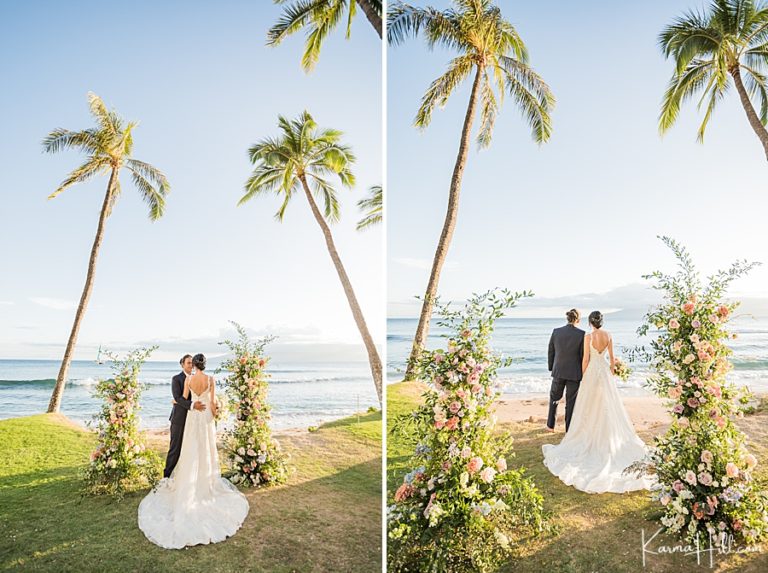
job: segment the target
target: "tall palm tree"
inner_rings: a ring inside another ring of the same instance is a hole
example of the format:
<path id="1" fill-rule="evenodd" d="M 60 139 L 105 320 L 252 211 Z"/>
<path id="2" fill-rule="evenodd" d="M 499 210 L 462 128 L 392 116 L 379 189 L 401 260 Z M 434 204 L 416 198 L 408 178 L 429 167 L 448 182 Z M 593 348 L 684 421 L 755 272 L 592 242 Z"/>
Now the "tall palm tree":
<path id="1" fill-rule="evenodd" d="M 733 81 L 750 125 L 760 141 L 768 158 L 768 76 L 768 4 L 751 0 L 713 0 L 705 13 L 691 11 L 676 19 L 660 33 L 659 42 L 664 55 L 675 60 L 675 70 L 664 95 L 659 122 L 660 133 L 665 133 L 676 121 L 682 103 L 701 91 L 700 108 L 706 101 L 706 110 L 698 134 L 698 141 L 703 141 L 705 131 L 716 105 L 722 100 Z M 759 104 L 760 112 L 756 112 L 753 99 Z"/>
<path id="2" fill-rule="evenodd" d="M 307 73 L 314 68 L 318 60 L 323 41 L 339 25 L 346 10 L 346 38 L 350 37 L 352 21 L 356 14 L 358 5 L 381 39 L 382 35 L 382 0 L 272 0 L 277 4 L 287 4 L 279 20 L 268 32 L 268 45 L 275 46 L 279 44 L 288 36 L 304 28 L 307 29 L 304 53 L 302 59 L 302 66 Z"/>
<path id="3" fill-rule="evenodd" d="M 60 128 L 52 131 L 42 142 L 45 153 L 54 153 L 71 148 L 78 149 L 87 155 L 85 162 L 71 172 L 47 199 L 52 199 L 74 184 L 85 182 L 97 175 L 110 174 L 99 217 L 97 229 L 90 255 L 86 279 L 55 385 L 48 408 L 48 412 L 57 412 L 60 407 L 68 372 L 82 321 L 92 292 L 97 259 L 104 234 L 105 224 L 121 192 L 119 173 L 125 167 L 130 173 L 134 185 L 149 208 L 149 218 L 154 221 L 163 216 L 166 196 L 171 189 L 164 174 L 152 165 L 131 157 L 133 142 L 133 131 L 137 122 L 124 122 L 115 111 L 108 110 L 102 100 L 96 94 L 88 93 L 88 100 L 91 114 L 97 126 L 80 131 L 72 131 Z"/>
<path id="4" fill-rule="evenodd" d="M 382 364 L 351 283 L 335 245 L 329 224 L 339 220 L 339 204 L 336 190 L 328 178 L 336 175 L 343 187 L 352 188 L 355 180 L 351 167 L 355 160 L 351 148 L 341 142 L 342 132 L 332 129 L 320 129 L 310 114 L 305 110 L 299 117 L 291 121 L 282 116 L 277 119 L 281 133 L 279 137 L 264 138 L 249 149 L 249 156 L 254 169 L 245 186 L 245 192 L 237 205 L 242 205 L 257 195 L 274 194 L 283 200 L 275 216 L 279 222 L 284 219 L 286 210 L 295 193 L 303 193 L 313 215 L 323 234 L 327 248 L 338 275 L 368 355 L 370 367 L 379 402 L 382 402 Z M 316 202 L 316 198 L 323 201 L 322 211 Z"/>
<path id="5" fill-rule="evenodd" d="M 369 189 L 369 196 L 358 201 L 357 205 L 359 209 L 364 213 L 364 217 L 359 221 L 356 227 L 358 231 L 366 229 L 372 226 L 380 224 L 382 220 L 383 204 L 383 190 L 381 185 L 373 186 Z"/>
<path id="6" fill-rule="evenodd" d="M 453 0 L 453 7 L 442 11 L 432 7 L 418 8 L 402 3 L 395 4 L 388 13 L 388 41 L 396 46 L 409 38 L 423 34 L 430 49 L 439 46 L 460 53 L 448 63 L 448 70 L 431 84 L 424 95 L 415 119 L 415 125 L 422 129 L 429 126 L 435 106 L 442 107 L 461 83 L 472 76 L 472 85 L 463 125 L 458 152 L 450 184 L 447 211 L 435 254 L 406 373 L 406 379 L 413 378 L 413 366 L 427 339 L 434 300 L 437 294 L 439 280 L 457 221 L 461 183 L 467 161 L 473 124 L 479 107 L 480 121 L 477 142 L 480 148 L 487 147 L 491 142 L 495 120 L 504 97 L 508 94 L 522 112 L 536 143 L 546 142 L 551 134 L 550 112 L 554 106 L 554 97 L 546 83 L 528 64 L 528 55 L 524 42 L 512 25 L 504 19 L 500 9 L 489 0 Z"/>

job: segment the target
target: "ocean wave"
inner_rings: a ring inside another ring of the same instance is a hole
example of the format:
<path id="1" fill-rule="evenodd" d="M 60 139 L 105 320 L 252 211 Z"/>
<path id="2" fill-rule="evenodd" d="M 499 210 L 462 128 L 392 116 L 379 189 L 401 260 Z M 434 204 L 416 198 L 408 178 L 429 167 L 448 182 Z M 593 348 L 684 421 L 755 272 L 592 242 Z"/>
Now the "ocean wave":
<path id="1" fill-rule="evenodd" d="M 305 378 L 285 378 L 287 379 L 273 378 L 269 378 L 269 384 L 273 385 L 336 382 L 365 382 L 369 379 L 364 375 L 355 376 L 349 375 L 335 376 L 313 376 L 309 375 Z M 48 379 L 10 380 L 0 380 L 0 385 L 18 385 L 41 386 L 51 386 L 55 385 L 56 379 L 50 378 Z M 94 386 L 102 379 L 94 377 L 70 379 L 66 384 L 73 386 Z M 140 378 L 140 382 L 152 386 L 171 385 L 171 377 L 166 378 Z M 217 377 L 218 382 L 224 379 L 222 377 Z"/>

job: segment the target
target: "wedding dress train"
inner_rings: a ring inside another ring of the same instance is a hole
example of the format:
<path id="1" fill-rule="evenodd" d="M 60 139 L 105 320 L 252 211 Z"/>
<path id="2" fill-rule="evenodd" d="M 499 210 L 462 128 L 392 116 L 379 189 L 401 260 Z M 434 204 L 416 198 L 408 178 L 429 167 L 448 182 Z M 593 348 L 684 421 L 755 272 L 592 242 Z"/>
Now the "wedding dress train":
<path id="1" fill-rule="evenodd" d="M 187 546 L 220 542 L 233 535 L 241 526 L 250 509 L 247 498 L 229 481 L 221 477 L 216 442 L 216 431 L 211 408 L 211 385 L 214 381 L 209 377 L 208 388 L 200 396 L 190 389 L 193 401 L 198 400 L 207 406 L 202 412 L 191 408 L 187 415 L 179 460 L 170 478 L 162 479 L 154 490 L 149 493 L 139 505 L 138 516 L 139 527 L 150 541 L 164 548 L 177 549 Z"/>
<path id="2" fill-rule="evenodd" d="M 600 493 L 609 492 L 620 493 L 650 488 L 653 483 L 652 477 L 621 473 L 625 468 L 644 457 L 646 453 L 646 446 L 637 435 L 625 410 L 605 356 L 605 351 L 598 353 L 590 341 L 590 361 L 582 379 L 569 430 L 558 445 L 543 445 L 544 463 L 549 470 L 566 484 L 588 493 Z"/>

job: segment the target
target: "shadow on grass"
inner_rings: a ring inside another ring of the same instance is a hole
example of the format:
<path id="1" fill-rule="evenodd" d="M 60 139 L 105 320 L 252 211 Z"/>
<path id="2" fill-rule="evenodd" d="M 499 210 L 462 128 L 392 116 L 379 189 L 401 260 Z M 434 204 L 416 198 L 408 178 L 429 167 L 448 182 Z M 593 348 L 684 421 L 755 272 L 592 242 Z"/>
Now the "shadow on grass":
<path id="1" fill-rule="evenodd" d="M 45 463 L 45 444 L 38 439 L 34 456 L 17 446 L 7 446 L 16 463 L 4 476 L 0 473 L 0 570 L 69 571 L 136 571 L 268 572 L 377 571 L 381 561 L 380 507 L 381 459 L 376 442 L 355 437 L 342 426 L 331 429 L 322 428 L 316 434 L 300 433 L 283 439 L 284 449 L 291 454 L 290 465 L 295 468 L 287 485 L 243 491 L 250 501 L 250 512 L 240 531 L 223 543 L 168 551 L 151 544 L 137 527 L 137 507 L 148 490 L 128 494 L 120 503 L 108 497 L 81 496 L 80 461 L 87 459 L 91 443 L 72 444 L 65 463 Z M 37 436 L 50 436 L 52 429 L 44 419 Z M 15 429 L 38 424 L 35 420 L 16 422 Z"/>

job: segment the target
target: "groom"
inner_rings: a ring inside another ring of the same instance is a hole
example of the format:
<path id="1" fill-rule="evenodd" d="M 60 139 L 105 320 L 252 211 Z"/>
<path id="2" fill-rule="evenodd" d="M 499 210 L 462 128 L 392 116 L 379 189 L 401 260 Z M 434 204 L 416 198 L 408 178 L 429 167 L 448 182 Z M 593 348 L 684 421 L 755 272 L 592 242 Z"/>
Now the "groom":
<path id="1" fill-rule="evenodd" d="M 550 392 L 550 400 L 547 424 L 547 431 L 554 432 L 558 403 L 561 399 L 565 389 L 566 393 L 565 424 L 567 433 L 569 427 L 582 377 L 582 364 L 585 332 L 577 327 L 580 320 L 579 310 L 571 309 L 566 314 L 568 324 L 553 330 L 549 343 L 548 356 L 548 367 L 552 375 L 552 382 Z"/>
<path id="2" fill-rule="evenodd" d="M 170 417 L 171 424 L 170 435 L 170 444 L 163 476 L 168 479 L 177 464 L 181 450 L 185 423 L 188 411 L 193 408 L 202 412 L 207 407 L 199 401 L 193 402 L 183 397 L 184 382 L 187 376 L 191 375 L 192 369 L 192 355 L 186 354 L 179 360 L 183 371 L 172 378 L 172 391 L 174 403 Z"/>

